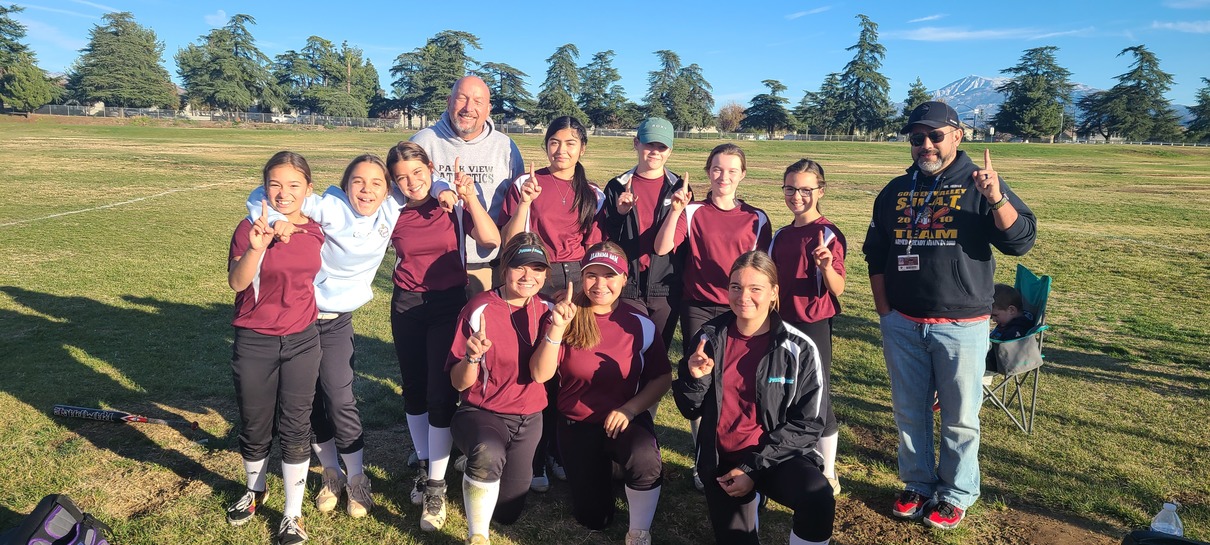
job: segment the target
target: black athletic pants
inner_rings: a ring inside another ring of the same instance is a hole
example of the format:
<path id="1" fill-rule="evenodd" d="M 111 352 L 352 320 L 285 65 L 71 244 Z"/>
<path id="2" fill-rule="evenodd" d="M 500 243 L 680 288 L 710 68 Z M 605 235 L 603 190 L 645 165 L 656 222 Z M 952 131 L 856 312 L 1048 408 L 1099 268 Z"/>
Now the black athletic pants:
<path id="1" fill-rule="evenodd" d="M 338 452 L 345 454 L 364 449 L 364 443 L 361 422 L 352 387 L 354 372 L 354 331 L 352 325 L 352 313 L 344 312 L 331 319 L 321 319 L 316 322 L 320 337 L 321 355 L 319 374 L 311 417 L 312 443 L 321 444 L 334 439 Z"/>
<path id="2" fill-rule="evenodd" d="M 445 369 L 445 364 L 453 342 L 457 316 L 468 301 L 464 287 L 432 292 L 419 292 L 405 291 L 396 287 L 393 293 L 391 312 L 391 329 L 400 369 L 405 413 L 411 415 L 427 414 L 432 427 L 448 428 L 457 403 L 457 394 Z"/>
<path id="3" fill-rule="evenodd" d="M 558 442 L 572 492 L 573 514 L 577 521 L 589 529 L 598 530 L 605 528 L 612 521 L 615 505 L 612 483 L 613 463 L 617 463 L 623 471 L 625 485 L 633 490 L 642 491 L 652 490 L 662 484 L 662 460 L 650 413 L 644 410 L 632 420 L 626 429 L 613 440 L 607 436 L 602 424 L 573 421 L 562 417 L 558 418 Z"/>
<path id="4" fill-rule="evenodd" d="M 825 426 L 821 436 L 835 435 L 838 431 L 838 423 L 833 409 L 832 396 L 830 385 L 830 370 L 832 362 L 832 318 L 811 323 L 803 322 L 792 322 L 791 325 L 805 333 L 815 344 L 819 350 L 823 382 L 823 400 L 826 406 L 822 407 Z"/>
<path id="5" fill-rule="evenodd" d="M 755 545 L 759 543 L 755 510 L 745 511 L 742 507 L 754 500 L 756 491 L 793 510 L 792 528 L 795 535 L 809 541 L 823 541 L 831 538 L 835 513 L 835 500 L 830 486 L 819 467 L 807 457 L 796 457 L 769 468 L 748 474 L 755 482 L 754 491 L 745 497 L 735 498 L 726 494 L 715 478 L 729 471 L 734 465 L 721 465 L 714 476 L 702 475 L 709 515 L 717 544 Z M 784 542 L 780 537 L 774 541 Z"/>
<path id="6" fill-rule="evenodd" d="M 320 359 L 320 343 L 317 329 L 312 325 L 301 332 L 284 336 L 266 335 L 242 328 L 235 327 L 231 368 L 242 425 L 239 442 L 241 456 L 248 461 L 262 460 L 268 457 L 274 435 L 278 434 L 283 461 L 291 465 L 306 462 L 310 459 L 310 419 Z"/>
<path id="7" fill-rule="evenodd" d="M 505 415 L 463 404 L 455 414 L 451 425 L 454 444 L 468 456 L 465 475 L 474 480 L 487 483 L 500 481 L 499 497 L 491 519 L 502 524 L 511 524 L 519 518 L 523 510 L 533 474 L 531 466 L 535 448 L 542 434 L 542 422 L 541 413 L 526 415 Z"/>

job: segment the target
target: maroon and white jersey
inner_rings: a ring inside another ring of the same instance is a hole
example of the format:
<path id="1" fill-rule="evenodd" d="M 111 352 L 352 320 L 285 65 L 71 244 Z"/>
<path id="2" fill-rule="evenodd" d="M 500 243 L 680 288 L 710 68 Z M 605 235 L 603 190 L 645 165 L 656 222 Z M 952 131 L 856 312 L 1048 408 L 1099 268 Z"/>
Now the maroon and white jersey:
<path id="1" fill-rule="evenodd" d="M 636 215 L 639 232 L 640 270 L 645 271 L 650 264 L 650 257 L 654 252 L 655 239 L 658 232 L 658 225 L 655 225 L 655 215 L 661 206 L 660 197 L 665 181 L 665 177 L 662 173 L 658 178 L 652 179 L 641 177 L 636 173 L 631 178 L 631 191 L 635 196 L 635 206 L 632 213 Z"/>
<path id="2" fill-rule="evenodd" d="M 464 234 L 469 233 L 473 227 L 473 219 L 459 207 L 453 212 L 447 212 L 441 208 L 437 199 L 430 199 L 418 207 L 402 209 L 391 236 L 391 242 L 397 257 L 393 278 L 395 285 L 404 290 L 416 292 L 440 291 L 465 286 L 467 282 L 465 259 Z"/>
<path id="3" fill-rule="evenodd" d="M 551 252 L 550 262 L 578 262 L 584 255 L 586 248 L 603 240 L 603 232 L 600 226 L 601 209 L 605 200 L 603 192 L 594 184 L 589 184 L 596 198 L 594 218 L 587 232 L 580 227 L 578 210 L 574 209 L 575 189 L 571 183 L 551 175 L 547 168 L 534 172 L 542 192 L 530 203 L 528 217 L 524 218 L 525 224 L 524 231 L 536 233 Z M 498 222 L 503 227 L 517 214 L 521 199 L 520 186 L 530 178 L 527 174 L 517 178 L 506 196 Z"/>
<path id="4" fill-rule="evenodd" d="M 779 314 L 787 321 L 812 323 L 832 317 L 840 312 L 839 300 L 827 290 L 821 270 L 815 266 L 812 256 L 821 239 L 833 255 L 832 268 L 843 277 L 845 273 L 844 259 L 847 248 L 846 240 L 837 227 L 826 218 L 822 217 L 799 228 L 792 224 L 781 228 L 774 234 L 769 253 L 777 266 L 780 289 Z"/>
<path id="5" fill-rule="evenodd" d="M 689 246 L 684 269 L 684 297 L 688 300 L 728 305 L 727 297 L 730 268 L 739 256 L 749 251 L 768 248 L 771 237 L 771 229 L 768 217 L 763 210 L 741 202 L 732 210 L 723 210 L 708 201 L 689 203 L 678 218 L 673 245 L 678 246 L 687 241 Z"/>
<path id="6" fill-rule="evenodd" d="M 501 298 L 498 289 L 475 294 L 459 314 L 451 351 L 447 359 L 446 372 L 450 371 L 456 363 L 466 356 L 466 340 L 479 331 L 481 318 L 486 319 L 487 337 L 492 343 L 479 367 L 479 375 L 473 385 L 461 393 L 462 402 L 499 414 L 526 415 L 539 412 L 547 406 L 547 397 L 544 385 L 533 381 L 529 366 L 537 342 L 541 342 L 541 319 L 554 306 L 539 295 L 532 297 L 527 305 L 515 308 Z"/>
<path id="7" fill-rule="evenodd" d="M 735 327 L 729 327 L 728 331 L 722 370 L 720 413 L 717 425 L 718 450 L 723 457 L 734 461 L 739 458 L 734 456 L 758 445 L 764 432 L 757 419 L 756 392 L 757 369 L 762 358 L 768 353 L 771 337 L 769 333 L 747 337 L 736 332 Z"/>
<path id="8" fill-rule="evenodd" d="M 580 422 L 603 423 L 610 412 L 618 408 L 631 399 L 650 381 L 672 371 L 664 344 L 652 321 L 627 305 L 621 305 L 609 314 L 595 315 L 601 339 L 597 346 L 582 349 L 563 344 L 559 352 L 557 408 L 565 418 Z"/>
<path id="9" fill-rule="evenodd" d="M 314 280 L 321 267 L 320 250 L 325 240 L 320 224 L 309 221 L 296 227 L 306 231 L 293 234 L 289 245 L 273 239 L 262 255 L 256 275 L 250 285 L 235 296 L 235 310 L 232 325 L 266 335 L 282 336 L 300 332 L 316 320 L 318 311 L 315 299 Z M 230 243 L 228 262 L 244 254 L 250 245 L 248 238 L 253 225 L 247 221 L 241 221 L 235 230 Z"/>

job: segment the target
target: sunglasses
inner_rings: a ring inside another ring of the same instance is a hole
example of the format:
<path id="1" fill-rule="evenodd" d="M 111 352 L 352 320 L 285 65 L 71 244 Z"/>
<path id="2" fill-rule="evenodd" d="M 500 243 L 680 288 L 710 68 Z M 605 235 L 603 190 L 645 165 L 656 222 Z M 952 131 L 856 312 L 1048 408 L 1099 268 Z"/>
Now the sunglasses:
<path id="1" fill-rule="evenodd" d="M 927 136 L 930 141 L 935 144 L 941 143 L 947 135 L 954 131 L 945 131 L 935 130 L 927 133 Z M 924 144 L 926 133 L 914 133 L 908 136 L 908 139 L 912 146 L 920 146 Z"/>

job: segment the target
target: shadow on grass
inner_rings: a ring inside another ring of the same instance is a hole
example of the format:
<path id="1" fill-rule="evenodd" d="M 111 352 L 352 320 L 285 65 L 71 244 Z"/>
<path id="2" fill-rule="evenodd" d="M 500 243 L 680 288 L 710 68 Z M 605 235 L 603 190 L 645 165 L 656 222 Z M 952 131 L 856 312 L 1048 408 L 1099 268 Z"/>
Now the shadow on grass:
<path id="1" fill-rule="evenodd" d="M 31 313 L 0 311 L 5 328 L 1 369 L 5 378 L 3 392 L 43 414 L 50 415 L 54 404 L 90 407 L 111 407 L 152 417 L 195 419 L 188 415 L 220 414 L 228 422 L 238 420 L 228 407 L 214 407 L 198 400 L 230 397 L 229 336 L 215 333 L 230 329 L 231 308 L 224 306 L 197 306 L 146 298 L 124 297 L 122 303 L 113 305 L 83 297 L 70 297 L 46 294 L 6 285 L 0 291 Z M 216 489 L 243 486 L 210 470 L 188 454 L 157 443 L 144 425 L 127 425 L 61 418 L 53 421 L 82 437 L 98 449 L 110 451 L 120 457 L 167 468 L 184 481 L 200 481 Z M 185 439 L 219 449 L 231 443 L 234 430 L 219 438 L 201 429 L 180 431 Z M 155 510 L 154 502 L 144 509 Z"/>

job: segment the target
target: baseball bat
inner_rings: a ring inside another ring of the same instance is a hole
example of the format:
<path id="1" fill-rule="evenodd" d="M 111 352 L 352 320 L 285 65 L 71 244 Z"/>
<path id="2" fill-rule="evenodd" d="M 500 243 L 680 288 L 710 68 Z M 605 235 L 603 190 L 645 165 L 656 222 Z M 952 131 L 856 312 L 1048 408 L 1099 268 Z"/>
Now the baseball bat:
<path id="1" fill-rule="evenodd" d="M 198 429 L 198 422 L 183 420 L 165 420 L 122 411 L 79 407 L 58 404 L 53 406 L 53 415 L 57 416 L 111 422 L 138 423 L 144 423 L 174 426 L 186 426 L 193 430 Z"/>

